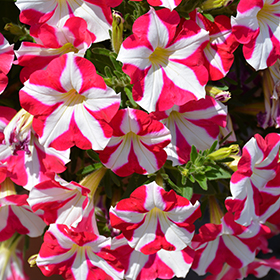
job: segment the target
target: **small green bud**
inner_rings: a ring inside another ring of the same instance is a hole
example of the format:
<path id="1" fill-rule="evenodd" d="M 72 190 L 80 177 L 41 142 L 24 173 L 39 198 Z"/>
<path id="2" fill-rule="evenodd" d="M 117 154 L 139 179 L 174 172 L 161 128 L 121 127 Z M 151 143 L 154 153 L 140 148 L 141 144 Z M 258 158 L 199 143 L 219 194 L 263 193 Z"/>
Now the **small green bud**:
<path id="1" fill-rule="evenodd" d="M 208 155 L 208 159 L 209 158 L 212 160 L 220 160 L 229 157 L 231 155 L 236 155 L 239 151 L 239 146 L 236 144 L 234 144 L 228 147 L 224 147 L 217 150 Z"/>
<path id="2" fill-rule="evenodd" d="M 230 0 L 207 0 L 201 4 L 200 8 L 204 11 L 206 10 L 210 10 L 220 8 L 227 6 L 234 1 Z"/>
<path id="3" fill-rule="evenodd" d="M 123 41 L 123 26 L 124 20 L 122 16 L 119 12 L 115 11 L 113 11 L 112 17 L 113 15 L 112 32 L 112 40 L 111 38 L 112 43 L 112 47 L 114 51 L 114 52 L 118 54 L 119 51 L 122 43 Z"/>

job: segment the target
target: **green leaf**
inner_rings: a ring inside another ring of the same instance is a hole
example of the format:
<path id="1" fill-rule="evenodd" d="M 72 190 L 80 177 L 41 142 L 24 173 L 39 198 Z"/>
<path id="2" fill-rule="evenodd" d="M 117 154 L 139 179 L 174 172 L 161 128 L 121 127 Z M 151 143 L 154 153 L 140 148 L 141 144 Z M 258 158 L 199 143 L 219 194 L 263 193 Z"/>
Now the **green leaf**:
<path id="1" fill-rule="evenodd" d="M 95 151 L 91 150 L 87 150 L 86 152 L 89 157 L 95 161 L 100 161 L 99 156 Z"/>
<path id="2" fill-rule="evenodd" d="M 193 162 L 194 163 L 198 155 L 198 153 L 196 147 L 193 145 L 192 145 L 190 157 L 191 162 Z"/>
<path id="3" fill-rule="evenodd" d="M 181 192 L 182 196 L 188 199 L 189 200 L 192 198 L 193 194 L 193 188 L 188 186 L 183 188 L 182 187 Z"/>
<path id="4" fill-rule="evenodd" d="M 109 66 L 105 66 L 104 69 L 105 76 L 108 78 L 112 78 L 113 76 L 113 74 L 111 68 Z"/>
<path id="5" fill-rule="evenodd" d="M 119 178 L 113 171 L 109 170 L 109 172 L 108 172 L 110 176 L 110 177 L 115 184 L 119 187 L 121 186 L 121 183 Z"/>
<path id="6" fill-rule="evenodd" d="M 208 154 L 212 153 L 212 151 L 213 153 L 218 143 L 217 139 L 212 145 L 209 150 L 209 153 Z"/>
<path id="7" fill-rule="evenodd" d="M 195 179 L 203 190 L 207 190 L 208 189 L 207 184 L 207 179 L 204 175 L 198 174 L 193 174 L 193 175 Z"/>
<path id="8" fill-rule="evenodd" d="M 103 166 L 102 163 L 94 163 L 96 164 L 92 164 L 85 167 L 81 169 L 77 172 L 77 175 L 85 175 L 92 172 L 97 169 Z"/>
<path id="9" fill-rule="evenodd" d="M 132 92 L 129 88 L 125 87 L 124 89 L 127 96 L 131 104 L 134 108 L 137 108 L 138 106 L 136 102 L 134 100 L 132 96 Z"/>
<path id="10" fill-rule="evenodd" d="M 203 16 L 207 18 L 209 21 L 214 22 L 214 18 L 211 14 L 207 13 L 203 13 Z"/>
<path id="11" fill-rule="evenodd" d="M 208 180 L 226 179 L 230 179 L 232 174 L 228 171 L 226 170 L 222 167 L 218 165 L 217 165 L 211 170 L 206 172 L 205 174 Z"/>

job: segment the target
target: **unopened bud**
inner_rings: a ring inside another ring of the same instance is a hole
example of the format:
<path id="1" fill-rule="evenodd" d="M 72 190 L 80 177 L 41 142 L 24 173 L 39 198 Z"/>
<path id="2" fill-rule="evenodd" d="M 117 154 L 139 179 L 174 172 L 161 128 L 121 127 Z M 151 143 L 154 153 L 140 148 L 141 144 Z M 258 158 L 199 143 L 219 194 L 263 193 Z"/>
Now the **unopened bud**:
<path id="1" fill-rule="evenodd" d="M 239 146 L 236 144 L 234 144 L 228 147 L 224 147 L 217 150 L 208 155 L 208 159 L 209 158 L 213 160 L 220 160 L 228 157 L 232 155 L 237 155 L 235 154 L 239 153 Z"/>
<path id="2" fill-rule="evenodd" d="M 112 32 L 112 46 L 114 51 L 118 54 L 119 51 L 122 43 L 123 41 L 123 26 L 124 20 L 122 16 L 119 12 L 113 11 L 112 17 L 113 15 Z"/>
<path id="3" fill-rule="evenodd" d="M 23 25 L 16 24 L 12 23 L 7 23 L 4 28 L 4 29 L 17 37 L 17 38 L 33 41 L 33 39 L 29 34 L 29 32 L 27 28 Z"/>
<path id="4" fill-rule="evenodd" d="M 206 90 L 207 94 L 213 97 L 217 101 L 223 102 L 227 102 L 231 97 L 231 93 L 227 91 L 224 91 L 216 87 L 212 86 L 206 86 Z"/>
<path id="5" fill-rule="evenodd" d="M 233 0 L 207 0 L 201 4 L 200 8 L 203 10 L 210 10 L 220 8 L 227 6 L 233 2 Z"/>

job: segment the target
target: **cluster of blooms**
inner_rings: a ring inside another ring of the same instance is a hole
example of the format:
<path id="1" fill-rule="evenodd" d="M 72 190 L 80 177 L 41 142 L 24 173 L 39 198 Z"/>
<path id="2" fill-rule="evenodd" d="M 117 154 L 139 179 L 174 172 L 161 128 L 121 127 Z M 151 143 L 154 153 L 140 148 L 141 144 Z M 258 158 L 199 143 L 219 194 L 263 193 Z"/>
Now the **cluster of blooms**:
<path id="1" fill-rule="evenodd" d="M 240 0 L 234 16 L 202 14 L 203 9 L 220 8 L 231 2 L 206 0 L 200 7 L 192 8 L 187 19 L 180 14 L 180 7 L 186 5 L 183 0 L 150 0 L 146 3 L 135 0 L 132 4 L 125 0 L 77 0 L 57 1 L 17 0 L 15 4 L 20 11 L 19 21 L 29 26 L 33 42 L 23 41 L 16 51 L 0 33 L 0 94 L 8 85 L 8 74 L 13 64 L 21 65 L 20 79 L 23 85 L 19 92 L 20 111 L 0 105 L 0 279 L 28 279 L 22 268 L 22 253 L 17 247 L 22 236 L 37 237 L 43 235 L 44 239 L 38 254 L 31 259 L 32 265 L 37 265 L 45 276 L 60 274 L 65 279 L 104 279 L 152 280 L 159 278 L 185 277 L 191 269 L 199 275 L 208 275 L 206 279 L 242 279 L 251 274 L 263 278 L 271 268 L 280 273 L 280 261 L 275 258 L 259 259 L 256 254 L 270 252 L 267 240 L 280 232 L 280 162 L 279 158 L 280 134 L 273 132 L 263 137 L 257 133 L 244 146 L 238 157 L 238 164 L 229 172 L 225 164 L 219 163 L 232 176 L 228 177 L 229 190 L 224 190 L 223 196 L 203 191 L 208 207 L 210 220 L 195 231 L 195 221 L 201 217 L 200 197 L 181 191 L 176 176 L 195 184 L 222 178 L 223 172 L 215 177 L 211 171 L 217 160 L 230 156 L 230 148 L 222 147 L 215 152 L 211 151 L 214 141 L 231 142 L 236 140 L 226 102 L 230 98 L 228 93 L 212 85 L 227 76 L 234 62 L 234 52 L 242 43 L 245 60 L 256 70 L 263 70 L 264 95 L 266 112 L 257 115 L 261 128 L 280 127 L 279 91 L 280 92 L 280 0 Z M 90 60 L 91 45 L 110 39 L 117 54 L 110 57 L 115 65 L 122 65 L 122 76 L 131 82 L 120 88 L 102 74 L 94 60 Z M 92 171 L 80 180 L 68 182 L 64 172 L 76 160 L 71 157 L 74 145 L 77 150 L 96 156 L 88 159 Z M 122 42 L 124 19 L 111 8 L 129 5 L 142 6 L 144 12 L 135 19 L 130 32 Z M 190 164 L 196 160 L 194 155 L 205 156 L 212 165 L 207 169 L 191 171 Z M 104 177 L 114 180 L 118 186 L 111 193 L 110 208 L 104 204 L 102 191 L 112 185 Z M 99 215 L 106 220 L 107 232 L 102 231 Z M 185 184 L 181 182 L 181 189 L 191 188 Z"/>

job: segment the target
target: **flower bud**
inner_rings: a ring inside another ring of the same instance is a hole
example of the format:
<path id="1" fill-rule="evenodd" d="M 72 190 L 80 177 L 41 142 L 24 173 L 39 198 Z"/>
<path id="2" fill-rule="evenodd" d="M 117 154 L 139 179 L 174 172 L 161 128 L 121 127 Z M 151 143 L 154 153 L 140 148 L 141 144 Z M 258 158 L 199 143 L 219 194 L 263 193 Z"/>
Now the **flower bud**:
<path id="1" fill-rule="evenodd" d="M 237 155 L 235 154 L 239 153 L 239 146 L 236 144 L 234 144 L 228 147 L 224 147 L 217 150 L 208 155 L 208 159 L 209 158 L 213 160 L 220 160 L 229 157 L 231 155 Z"/>
<path id="2" fill-rule="evenodd" d="M 112 37 L 111 42 L 112 40 L 112 47 L 114 51 L 114 52 L 118 54 L 119 51 L 122 43 L 123 41 L 123 26 L 124 20 L 122 16 L 119 12 L 113 11 L 112 17 L 113 15 L 112 32 Z"/>
<path id="3" fill-rule="evenodd" d="M 232 0 L 207 0 L 201 4 L 200 8 L 203 10 L 210 10 L 220 8 L 227 6 L 233 2 Z"/>
<path id="4" fill-rule="evenodd" d="M 206 86 L 206 93 L 212 97 L 217 101 L 223 102 L 227 102 L 231 97 L 231 93 L 227 91 L 220 90 L 219 88 L 212 86 Z"/>

